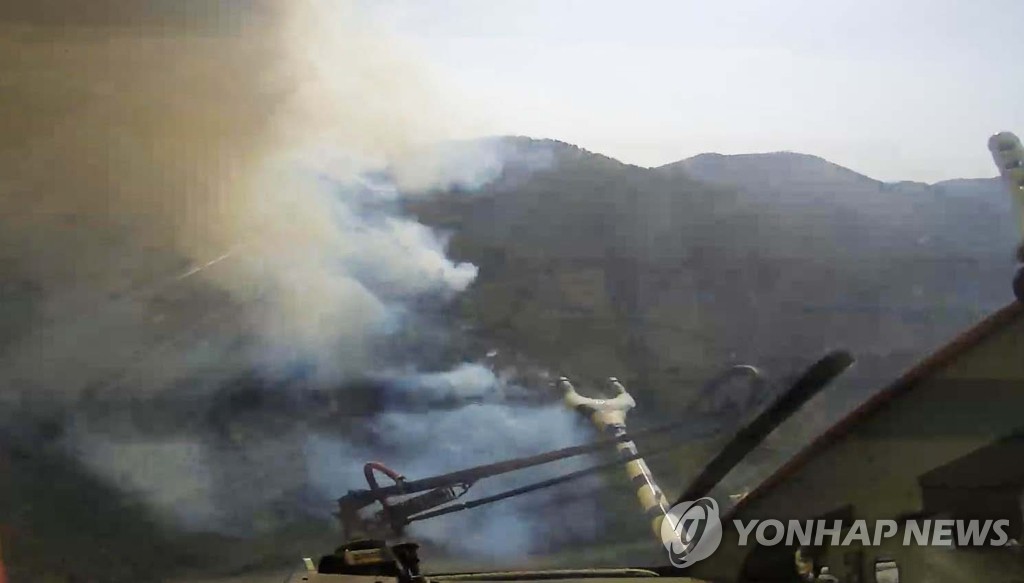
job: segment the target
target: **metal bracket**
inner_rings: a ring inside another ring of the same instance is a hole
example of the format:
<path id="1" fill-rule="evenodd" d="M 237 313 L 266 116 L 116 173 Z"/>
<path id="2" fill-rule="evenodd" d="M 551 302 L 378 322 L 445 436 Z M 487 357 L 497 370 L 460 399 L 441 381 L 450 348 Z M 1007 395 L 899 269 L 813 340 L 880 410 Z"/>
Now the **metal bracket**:
<path id="1" fill-rule="evenodd" d="M 611 399 L 598 399 L 585 397 L 579 394 L 566 376 L 559 379 L 559 384 L 564 392 L 564 401 L 570 407 L 589 417 L 602 431 L 605 427 L 624 425 L 627 412 L 636 406 L 636 402 L 616 377 L 610 377 L 609 382 L 613 389 L 617 392 L 617 396 Z"/>

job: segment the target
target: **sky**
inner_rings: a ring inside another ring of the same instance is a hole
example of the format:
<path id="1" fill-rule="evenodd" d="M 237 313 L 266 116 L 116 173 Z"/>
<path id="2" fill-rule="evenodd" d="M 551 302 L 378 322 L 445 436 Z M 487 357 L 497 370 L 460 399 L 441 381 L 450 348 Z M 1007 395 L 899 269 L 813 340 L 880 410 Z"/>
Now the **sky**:
<path id="1" fill-rule="evenodd" d="M 1024 2 L 1011 0 L 735 0 L 728 2 L 674 0 L 365 0 L 370 16 L 428 65 L 447 96 L 463 112 L 468 135 L 510 134 L 559 139 L 640 166 L 656 166 L 706 152 L 737 153 L 792 151 L 814 154 L 881 180 L 935 181 L 997 175 L 985 144 L 991 133 L 1007 130 L 1024 133 Z"/>

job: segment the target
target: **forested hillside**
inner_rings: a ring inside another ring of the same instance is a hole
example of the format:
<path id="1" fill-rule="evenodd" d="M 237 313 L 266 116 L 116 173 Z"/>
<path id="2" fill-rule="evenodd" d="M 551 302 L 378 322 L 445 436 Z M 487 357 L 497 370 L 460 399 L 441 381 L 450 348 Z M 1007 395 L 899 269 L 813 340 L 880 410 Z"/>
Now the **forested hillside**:
<path id="1" fill-rule="evenodd" d="M 611 374 L 623 378 L 641 400 L 637 416 L 674 417 L 689 414 L 701 380 L 730 363 L 753 362 L 781 379 L 831 348 L 848 348 L 859 358 L 858 365 L 812 408 L 816 423 L 800 423 L 799 439 L 811 436 L 822 424 L 1009 299 L 1016 235 L 1009 200 L 996 179 L 960 180 L 931 185 L 880 182 L 813 156 L 785 153 L 728 156 L 707 154 L 655 169 L 635 167 L 559 142 L 510 137 L 504 143 L 513 153 L 500 178 L 478 192 L 448 191 L 412 202 L 409 207 L 424 222 L 451 233 L 450 255 L 480 266 L 479 278 L 461 300 L 459 315 L 480 343 L 549 369 L 596 381 Z M 538 168 L 538 151 L 549 162 Z"/>

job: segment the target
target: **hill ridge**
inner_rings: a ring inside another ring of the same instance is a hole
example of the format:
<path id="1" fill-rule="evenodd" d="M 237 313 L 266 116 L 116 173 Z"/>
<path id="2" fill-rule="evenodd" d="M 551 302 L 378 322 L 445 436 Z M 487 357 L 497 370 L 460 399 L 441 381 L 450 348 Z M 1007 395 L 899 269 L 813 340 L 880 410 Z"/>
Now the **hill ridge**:
<path id="1" fill-rule="evenodd" d="M 892 180 L 881 180 L 818 155 L 791 150 L 780 150 L 736 153 L 704 152 L 665 164 L 646 166 L 630 163 L 609 155 L 567 141 L 554 138 L 519 135 L 493 135 L 479 138 L 461 140 L 466 142 L 479 141 L 501 141 L 521 145 L 532 144 L 544 146 L 551 146 L 580 154 L 591 156 L 629 168 L 665 172 L 685 170 L 687 165 L 708 160 L 727 161 L 731 162 L 753 160 L 797 160 L 820 163 L 827 167 L 839 170 L 880 185 L 897 186 L 920 186 L 935 187 L 940 185 L 992 180 L 998 178 L 994 173 L 992 177 L 959 177 L 930 182 L 906 179 Z M 690 176 L 696 180 L 700 177 Z"/>

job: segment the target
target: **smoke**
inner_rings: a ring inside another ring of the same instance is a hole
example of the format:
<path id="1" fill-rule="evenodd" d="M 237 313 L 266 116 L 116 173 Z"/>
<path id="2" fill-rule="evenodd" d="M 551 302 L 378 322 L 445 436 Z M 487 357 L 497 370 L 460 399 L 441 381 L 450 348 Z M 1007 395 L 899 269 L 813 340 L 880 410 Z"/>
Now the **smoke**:
<path id="1" fill-rule="evenodd" d="M 386 400 L 413 397 L 399 409 L 385 405 L 377 412 L 349 420 L 345 429 L 309 424 L 310 410 L 280 411 L 279 404 L 269 403 L 248 421 L 239 415 L 227 420 L 226 435 L 218 439 L 197 432 L 130 439 L 97 431 L 84 417 L 68 429 L 67 441 L 80 457 L 123 490 L 143 497 L 168 520 L 189 529 L 240 534 L 271 534 L 274 527 L 291 522 L 324 523 L 334 508 L 334 499 L 348 491 L 366 487 L 361 463 L 382 458 L 392 467 L 413 479 L 587 442 L 593 432 L 558 402 L 539 405 L 525 400 L 528 390 L 500 379 L 482 365 L 464 365 L 450 371 L 398 377 L 377 387 Z M 410 535 L 463 557 L 522 560 L 532 552 L 541 552 L 568 541 L 579 542 L 595 533 L 602 518 L 595 500 L 583 496 L 568 504 L 561 500 L 574 491 L 570 485 L 413 525 Z M 468 500 L 586 467 L 595 460 L 577 458 L 487 479 L 474 487 Z M 597 476 L 574 483 L 585 492 L 601 480 Z M 422 407 L 438 399 L 445 399 L 445 407 Z M 365 433 L 366 439 L 352 439 L 352 432 Z"/>
<path id="2" fill-rule="evenodd" d="M 35 287 L 34 322 L 21 328 L 24 338 L 8 339 L 8 368 L 16 381 L 71 391 L 93 383 L 104 383 L 152 349 L 182 335 L 223 341 L 206 349 L 265 366 L 310 358 L 339 378 L 365 367 L 375 336 L 392 325 L 402 302 L 419 295 L 462 291 L 476 277 L 474 266 L 450 263 L 439 240 L 423 226 L 387 211 L 396 194 L 390 186 L 368 188 L 358 180 L 362 172 L 390 165 L 397 184 L 448 184 L 442 164 L 421 163 L 407 173 L 402 160 L 447 136 L 444 129 L 452 125 L 418 62 L 398 54 L 346 2 L 192 3 L 181 22 L 169 18 L 167 3 L 151 0 L 129 9 L 107 1 L 98 10 L 75 3 L 6 16 L 0 49 L 6 87 L 0 102 L 9 115 L 0 123 L 0 236 L 8 252 L 0 265 Z M 134 385 L 166 385 L 168 377 L 132 380 Z M 42 358 L 50 364 L 45 374 L 35 369 Z M 463 156 L 460 172 L 475 175 Z M 191 371 L 166 371 L 169 378 Z"/>
<path id="3" fill-rule="evenodd" d="M 381 373 L 411 365 L 387 360 L 382 342 L 420 310 L 443 303 L 472 284 L 478 270 L 446 258 L 444 238 L 396 211 L 400 197 L 440 188 L 474 189 L 501 173 L 507 153 L 499 142 L 451 142 L 461 130 L 451 96 L 443 96 L 428 67 L 362 17 L 352 1 L 47 1 L 0 8 L 0 137 L 0 272 L 7 283 L 0 290 L 0 400 L 9 410 L 26 412 L 40 403 L 69 410 L 62 443 L 89 467 L 126 491 L 140 494 L 170 521 L 195 529 L 252 529 L 252 516 L 277 503 L 325 515 L 331 508 L 318 506 L 354 486 L 350 470 L 364 458 L 390 449 L 411 476 L 577 443 L 583 439 L 568 411 L 510 402 L 530 391 L 507 384 L 479 365 L 463 365 L 442 373 Z M 302 418 L 308 409 L 262 411 L 255 420 L 236 423 L 214 412 L 220 394 L 247 373 L 277 383 L 287 393 L 298 369 L 309 371 L 304 389 L 324 390 L 366 376 L 386 379 L 394 400 L 416 394 L 425 408 L 400 412 L 377 409 L 342 431 L 322 432 Z M 509 552 L 522 551 L 540 523 L 506 514 L 471 524 L 475 532 L 503 531 Z M 468 524 L 454 519 L 425 533 L 440 540 Z M 160 404 L 177 397 L 189 404 L 180 418 Z M 355 443 L 347 437 L 358 430 L 375 437 L 375 443 Z M 99 402 L 102 415 L 79 405 Z"/>
<path id="4" fill-rule="evenodd" d="M 488 389 L 480 395 L 484 400 L 454 408 L 427 412 L 385 412 L 373 419 L 372 426 L 379 446 L 395 451 L 388 464 L 410 478 L 423 477 L 502 460 L 510 456 L 529 455 L 588 441 L 591 433 L 581 424 L 573 423 L 567 411 L 559 404 L 540 406 L 507 403 L 505 395 L 514 390 L 493 377 Z M 467 553 L 479 557 L 523 560 L 532 552 L 539 552 L 576 534 L 576 544 L 596 531 L 601 516 L 594 500 L 580 498 L 573 504 L 546 504 L 567 489 L 542 491 L 412 525 L 410 535 L 434 543 L 462 556 Z M 329 435 L 314 434 L 308 443 L 311 483 L 325 492 L 344 484 L 353 488 L 366 487 L 357 465 L 343 463 L 344 459 L 368 459 L 365 451 L 361 452 Z M 467 501 L 579 469 L 594 462 L 585 458 L 576 458 L 484 480 L 467 495 Z M 597 479 L 576 481 L 575 487 L 591 488 Z M 468 379 L 468 370 L 451 372 L 451 379 Z M 426 390 L 437 383 L 438 377 L 427 378 Z M 464 386 L 454 385 L 456 392 L 473 386 L 471 382 Z"/>
<path id="5" fill-rule="evenodd" d="M 447 371 L 419 373 L 413 372 L 380 374 L 376 379 L 388 384 L 395 399 L 400 399 L 407 405 L 438 405 L 448 403 L 457 403 L 478 402 L 483 399 L 498 400 L 519 400 L 528 397 L 529 392 L 506 378 L 499 378 L 489 367 L 479 363 L 463 363 Z"/>

